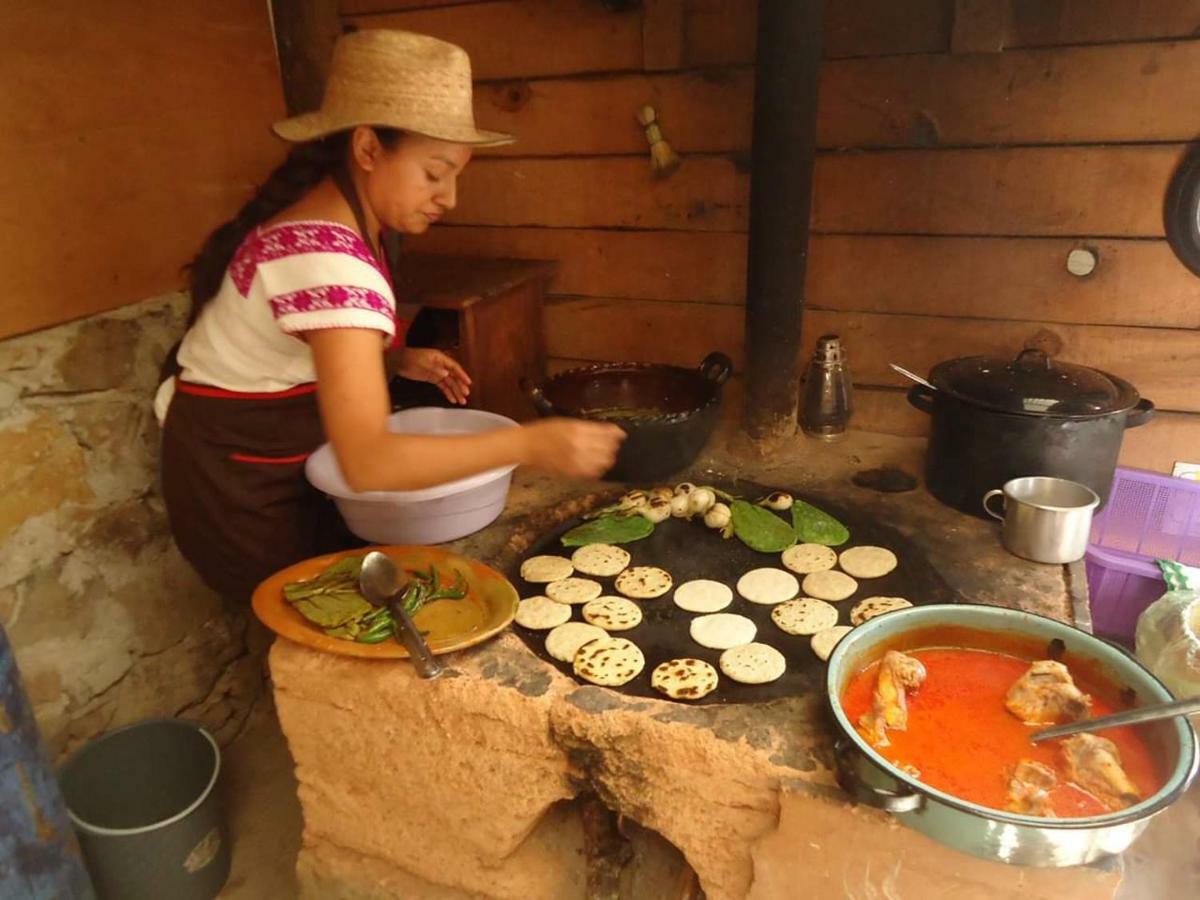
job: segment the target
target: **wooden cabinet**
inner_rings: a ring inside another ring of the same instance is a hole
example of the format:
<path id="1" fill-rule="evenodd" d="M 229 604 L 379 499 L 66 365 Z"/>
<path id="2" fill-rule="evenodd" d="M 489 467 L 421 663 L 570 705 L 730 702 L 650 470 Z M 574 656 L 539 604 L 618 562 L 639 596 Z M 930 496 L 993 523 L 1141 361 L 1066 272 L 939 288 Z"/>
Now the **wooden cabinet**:
<path id="1" fill-rule="evenodd" d="M 520 421 L 535 417 L 534 409 L 518 384 L 521 378 L 540 379 L 545 373 L 545 347 L 542 313 L 546 285 L 554 273 L 555 263 L 547 261 L 413 254 L 401 255 L 396 290 L 398 304 L 418 304 L 423 308 L 411 334 L 410 343 L 437 347 L 453 354 L 467 370 L 473 381 L 469 407 L 495 412 Z"/>

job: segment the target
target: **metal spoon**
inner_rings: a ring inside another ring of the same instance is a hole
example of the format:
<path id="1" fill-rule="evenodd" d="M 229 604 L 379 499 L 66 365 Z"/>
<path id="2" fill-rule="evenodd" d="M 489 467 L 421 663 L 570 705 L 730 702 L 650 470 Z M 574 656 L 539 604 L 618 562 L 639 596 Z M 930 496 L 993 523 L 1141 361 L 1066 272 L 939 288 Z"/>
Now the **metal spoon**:
<path id="1" fill-rule="evenodd" d="M 919 384 L 928 388 L 932 391 L 938 390 L 934 385 L 924 378 L 894 363 L 888 363 L 891 368 L 900 374 Z"/>
<path id="2" fill-rule="evenodd" d="M 399 628 L 399 634 L 420 676 L 426 679 L 437 678 L 444 670 L 433 655 L 423 637 L 404 607 L 401 597 L 405 585 L 401 582 L 400 573 L 391 559 L 384 553 L 372 550 L 364 558 L 359 577 L 360 592 L 374 607 L 387 606 Z"/>
<path id="3" fill-rule="evenodd" d="M 1041 730 L 1030 735 L 1031 741 L 1036 742 L 1083 732 L 1089 732 L 1114 727 L 1163 720 L 1176 716 L 1200 713 L 1200 697 L 1146 706 L 1106 716 L 1078 721 Z"/>

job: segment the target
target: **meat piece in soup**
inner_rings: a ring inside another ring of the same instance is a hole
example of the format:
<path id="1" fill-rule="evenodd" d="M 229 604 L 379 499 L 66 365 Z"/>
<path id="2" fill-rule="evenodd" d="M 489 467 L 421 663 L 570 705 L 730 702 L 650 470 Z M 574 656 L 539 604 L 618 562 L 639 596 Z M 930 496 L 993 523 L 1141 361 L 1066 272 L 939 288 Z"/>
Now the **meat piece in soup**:
<path id="1" fill-rule="evenodd" d="M 897 651 L 888 651 L 881 661 L 872 700 L 872 708 L 859 719 L 859 725 L 864 729 L 869 740 L 877 747 L 888 746 L 890 742 L 887 736 L 887 730 L 906 730 L 908 721 L 906 691 L 917 689 L 926 679 L 925 665 L 913 657 Z"/>
<path id="2" fill-rule="evenodd" d="M 1076 686 L 1066 666 L 1061 663 L 1049 660 L 1040 660 L 1032 663 L 1028 671 L 1011 686 L 1006 697 L 1006 705 L 1009 711 L 1027 724 L 1052 724 L 1077 721 L 1087 717 L 1093 700 Z"/>
<path id="3" fill-rule="evenodd" d="M 1008 785 L 1006 810 L 1026 815 L 1051 817 L 1055 815 L 1052 808 L 1050 792 L 1058 783 L 1056 773 L 1048 766 L 1033 760 L 1023 759 L 1014 768 L 1010 776 Z"/>
<path id="4" fill-rule="evenodd" d="M 1140 801 L 1140 793 L 1123 768 L 1119 751 L 1112 741 L 1093 734 L 1083 733 L 1066 738 L 1062 743 L 1061 748 L 1069 780 L 1093 795 L 1112 810 L 1122 809 Z"/>

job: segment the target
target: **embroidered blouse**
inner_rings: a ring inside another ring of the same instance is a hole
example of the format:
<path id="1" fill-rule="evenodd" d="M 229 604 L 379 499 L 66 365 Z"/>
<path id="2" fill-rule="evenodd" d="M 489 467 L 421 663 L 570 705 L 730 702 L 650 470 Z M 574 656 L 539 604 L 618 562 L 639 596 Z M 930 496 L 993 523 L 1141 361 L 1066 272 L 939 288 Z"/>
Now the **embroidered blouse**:
<path id="1" fill-rule="evenodd" d="M 184 339 L 178 355 L 183 380 L 236 391 L 265 392 L 284 390 L 316 379 L 311 351 L 298 334 L 307 331 L 331 328 L 364 328 L 378 330 L 389 338 L 397 336 L 396 303 L 388 277 L 355 229 L 333 221 L 286 222 L 251 232 L 236 251 L 219 290 Z"/>

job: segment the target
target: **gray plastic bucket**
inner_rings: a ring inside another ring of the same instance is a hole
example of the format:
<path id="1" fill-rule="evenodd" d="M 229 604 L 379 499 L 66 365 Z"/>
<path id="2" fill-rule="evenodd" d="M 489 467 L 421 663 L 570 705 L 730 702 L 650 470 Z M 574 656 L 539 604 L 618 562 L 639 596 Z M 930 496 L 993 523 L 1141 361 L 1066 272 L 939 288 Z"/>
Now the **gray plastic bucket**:
<path id="1" fill-rule="evenodd" d="M 220 766 L 220 750 L 209 732 L 194 723 L 172 719 L 154 719 L 113 731 L 86 745 L 61 768 L 59 778 L 68 811 L 77 832 L 97 893 L 107 900 L 213 900 L 228 877 L 230 862 L 229 844 L 215 789 Z"/>

